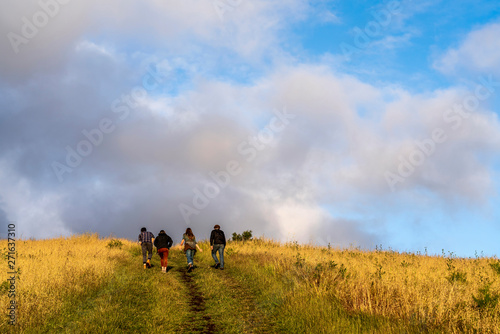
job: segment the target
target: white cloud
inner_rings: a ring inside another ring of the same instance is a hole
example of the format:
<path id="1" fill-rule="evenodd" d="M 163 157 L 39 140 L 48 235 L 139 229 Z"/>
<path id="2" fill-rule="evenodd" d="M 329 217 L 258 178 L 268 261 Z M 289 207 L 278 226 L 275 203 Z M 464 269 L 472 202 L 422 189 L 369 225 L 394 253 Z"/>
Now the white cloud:
<path id="1" fill-rule="evenodd" d="M 76 52 L 86 52 L 84 51 L 100 53 L 102 55 L 107 56 L 111 58 L 115 57 L 114 51 L 109 49 L 102 45 L 98 45 L 95 43 L 85 40 L 76 45 L 76 49 L 75 47 Z"/>
<path id="2" fill-rule="evenodd" d="M 289 19 L 300 20 L 309 5 L 299 0 L 293 0 L 274 2 L 262 0 L 254 1 L 244 1 L 226 14 L 221 21 L 212 1 L 189 0 L 170 2 L 156 0 L 141 3 L 116 1 L 100 2 L 93 0 L 83 2 L 73 1 L 53 9 L 54 13 L 53 17 L 35 0 L 19 3 L 14 1 L 2 2 L 0 14 L 0 35 L 5 36 L 10 33 L 15 33 L 23 39 L 23 43 L 11 42 L 7 37 L 0 40 L 0 73 L 11 80 L 18 80 L 38 71 L 54 70 L 67 60 L 74 46 L 84 40 L 92 40 L 93 35 L 98 39 L 105 35 L 111 47 L 128 47 L 133 46 L 145 49 L 154 48 L 157 53 L 174 53 L 181 55 L 197 53 L 202 55 L 206 50 L 221 48 L 228 53 L 232 53 L 250 63 L 258 63 L 265 54 L 271 54 L 280 47 L 277 32 L 285 28 L 291 23 Z M 34 32 L 30 34 L 23 34 L 29 31 L 38 12 L 48 18 L 40 27 L 33 26 Z M 122 44 L 125 35 L 129 46 Z"/>
<path id="3" fill-rule="evenodd" d="M 385 51 L 387 50 L 404 47 L 410 44 L 410 40 L 414 37 L 411 33 L 406 33 L 401 35 L 389 35 L 379 40 L 376 40 L 370 43 L 368 49 L 375 48 L 380 48 Z"/>
<path id="4" fill-rule="evenodd" d="M 475 73 L 484 73 L 488 74 L 493 73 L 499 76 L 500 72 L 500 39 L 497 37 L 500 36 L 500 23 L 492 23 L 469 33 L 457 48 L 450 49 L 438 59 L 434 63 L 434 67 L 441 72 L 448 75 L 458 75 L 464 71 Z"/>
<path id="5" fill-rule="evenodd" d="M 322 10 L 318 15 L 320 21 L 324 23 L 341 24 L 342 22 L 341 18 L 336 14 L 331 11 L 327 10 Z"/>

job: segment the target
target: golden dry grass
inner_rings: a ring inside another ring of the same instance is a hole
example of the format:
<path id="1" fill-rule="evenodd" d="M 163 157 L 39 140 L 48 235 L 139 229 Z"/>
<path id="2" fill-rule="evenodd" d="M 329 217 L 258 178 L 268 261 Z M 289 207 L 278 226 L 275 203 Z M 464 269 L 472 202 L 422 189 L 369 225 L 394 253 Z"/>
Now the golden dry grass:
<path id="1" fill-rule="evenodd" d="M 43 324 L 50 318 L 56 316 L 71 298 L 77 298 L 87 293 L 91 293 L 110 278 L 119 259 L 130 255 L 125 249 L 134 243 L 124 240 L 120 240 L 123 244 L 123 249 L 116 247 L 108 248 L 109 238 L 101 239 L 96 235 L 88 235 L 77 236 L 44 240 L 20 240 L 16 241 L 17 256 L 16 263 L 19 272 L 16 289 L 17 315 L 17 330 L 32 328 Z M 8 293 L 1 293 L 0 298 L 0 308 L 5 310 L 9 302 Z M 2 320 L 0 331 L 5 332 L 12 328 Z M 7 240 L 1 240 L 0 247 L 5 255 L 7 244 Z M 7 260 L 4 258 L 4 268 L 7 268 Z"/>
<path id="2" fill-rule="evenodd" d="M 241 290 L 253 294 L 257 311 L 267 315 L 268 321 L 275 324 L 276 331 L 288 331 L 322 333 L 422 332 L 471 333 L 500 333 L 500 262 L 495 258 L 466 259 L 449 256 L 429 256 L 389 251 L 364 251 L 357 249 L 334 249 L 292 243 L 282 244 L 271 240 L 257 239 L 252 241 L 228 243 L 226 250 L 226 269 L 221 277 L 219 272 L 204 272 L 212 262 L 210 252 L 197 254 L 201 266 L 194 278 L 194 282 L 200 285 L 209 305 L 216 305 L 212 319 L 217 321 L 220 309 L 226 307 L 227 325 L 240 318 L 232 305 L 237 305 Z M 93 235 L 81 235 L 68 238 L 17 241 L 17 266 L 20 270 L 17 282 L 17 321 L 16 332 L 33 332 L 36 327 L 59 328 L 57 324 L 84 325 L 77 319 L 71 319 L 73 310 L 69 304 L 79 300 L 98 301 L 100 306 L 82 312 L 89 320 L 96 316 L 110 331 L 125 324 L 114 310 L 123 303 L 130 303 L 130 316 L 143 304 L 137 293 L 128 293 L 137 278 L 147 280 L 145 287 L 153 292 L 146 303 L 154 304 L 155 324 L 168 325 L 172 328 L 181 328 L 189 315 L 189 306 L 183 296 L 190 293 L 183 286 L 179 271 L 175 270 L 165 277 L 159 272 L 142 270 L 139 247 L 131 241 L 120 239 L 122 247 L 108 247 L 114 240 Z M 224 289 L 224 282 L 232 282 L 239 287 L 239 293 L 225 292 L 237 298 L 229 304 L 227 296 L 209 290 L 218 284 Z M 183 268 L 184 257 L 173 250 L 172 263 Z M 5 288 L 0 295 L 0 307 L 5 310 L 9 301 Z M 3 320 L 0 329 L 2 333 L 14 330 Z M 113 294 L 115 285 L 120 292 L 113 303 L 108 294 Z M 0 240 L 0 249 L 5 256 L 7 241 Z M 175 300 L 175 312 L 163 312 Z M 114 278 L 119 277 L 115 284 L 105 285 Z M 203 249 L 208 250 L 206 243 L 201 243 Z M 4 256 L 4 268 L 8 266 Z M 135 326 L 132 320 L 127 326 Z M 117 266 L 121 266 L 118 277 Z"/>
<path id="3" fill-rule="evenodd" d="M 256 277 L 266 277 L 264 284 L 270 286 L 276 286 L 277 282 L 289 286 L 285 309 L 291 314 L 302 314 L 314 304 L 323 305 L 325 300 L 334 300 L 339 302 L 346 310 L 395 319 L 401 319 L 412 328 L 417 328 L 423 331 L 444 331 L 452 333 L 500 333 L 500 306 L 498 302 L 500 291 L 500 267 L 498 260 L 493 258 L 466 259 L 450 256 L 428 256 L 390 251 L 363 251 L 356 249 L 344 250 L 310 246 L 301 246 L 296 243 L 282 244 L 269 240 L 260 239 L 245 243 L 239 242 L 230 244 L 227 253 L 231 254 L 240 267 L 243 260 L 249 266 L 248 259 L 254 259 Z M 315 310 L 313 306 L 310 316 L 313 319 Z"/>

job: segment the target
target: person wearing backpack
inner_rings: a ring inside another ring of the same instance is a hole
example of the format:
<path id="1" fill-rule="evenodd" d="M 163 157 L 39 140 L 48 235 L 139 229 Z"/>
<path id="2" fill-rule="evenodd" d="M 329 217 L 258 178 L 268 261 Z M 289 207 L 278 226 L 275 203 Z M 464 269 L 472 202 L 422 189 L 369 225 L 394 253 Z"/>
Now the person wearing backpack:
<path id="1" fill-rule="evenodd" d="M 210 245 L 212 253 L 212 256 L 215 262 L 214 268 L 216 269 L 220 268 L 222 271 L 224 268 L 224 249 L 226 245 L 226 239 L 223 231 L 220 230 L 220 226 L 217 224 L 212 231 L 210 237 Z M 217 256 L 217 251 L 219 254 L 220 262 Z"/>
<path id="2" fill-rule="evenodd" d="M 161 230 L 158 235 L 154 240 L 154 244 L 161 259 L 162 272 L 165 273 L 167 272 L 167 265 L 169 250 L 172 245 L 173 242 L 170 236 L 167 235 L 164 230 Z"/>
<path id="3" fill-rule="evenodd" d="M 184 252 L 185 252 L 188 264 L 188 272 L 190 272 L 194 269 L 193 263 L 193 259 L 197 249 L 201 252 L 203 252 L 203 251 L 198 245 L 196 241 L 196 238 L 193 233 L 191 229 L 192 228 L 187 228 L 185 234 L 183 234 L 183 238 L 181 242 L 180 247 L 184 246 Z"/>

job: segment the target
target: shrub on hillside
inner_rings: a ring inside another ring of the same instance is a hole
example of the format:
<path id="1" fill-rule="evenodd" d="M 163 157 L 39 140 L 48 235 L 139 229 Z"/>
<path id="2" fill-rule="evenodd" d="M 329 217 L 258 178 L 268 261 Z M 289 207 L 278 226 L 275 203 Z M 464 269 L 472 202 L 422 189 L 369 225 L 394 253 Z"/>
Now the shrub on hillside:
<path id="1" fill-rule="evenodd" d="M 108 242 L 107 247 L 110 248 L 117 248 L 121 249 L 121 248 L 123 244 L 120 240 L 116 239 L 112 239 Z"/>
<path id="2" fill-rule="evenodd" d="M 493 263 L 490 263 L 490 267 L 498 274 L 500 274 L 500 260 Z"/>
<path id="3" fill-rule="evenodd" d="M 486 284 L 483 288 L 479 289 L 479 294 L 476 298 L 476 296 L 472 296 L 477 308 L 482 310 L 487 309 L 493 309 L 497 306 L 499 299 L 500 295 L 497 293 L 491 292 L 490 289 L 491 284 Z"/>
<path id="4" fill-rule="evenodd" d="M 251 230 L 247 230 L 247 231 L 242 232 L 242 234 L 238 234 L 235 232 L 233 232 L 232 236 L 232 240 L 235 241 L 243 241 L 252 240 L 252 232 Z"/>

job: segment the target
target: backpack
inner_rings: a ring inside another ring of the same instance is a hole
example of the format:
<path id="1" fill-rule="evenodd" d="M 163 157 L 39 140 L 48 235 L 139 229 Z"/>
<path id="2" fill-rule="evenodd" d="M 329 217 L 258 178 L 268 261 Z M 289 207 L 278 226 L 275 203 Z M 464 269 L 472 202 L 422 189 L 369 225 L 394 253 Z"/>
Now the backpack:
<path id="1" fill-rule="evenodd" d="M 187 239 L 186 241 L 185 239 L 184 250 L 184 251 L 188 251 L 186 250 L 190 249 L 196 250 L 196 243 L 195 239 L 191 240 Z"/>

